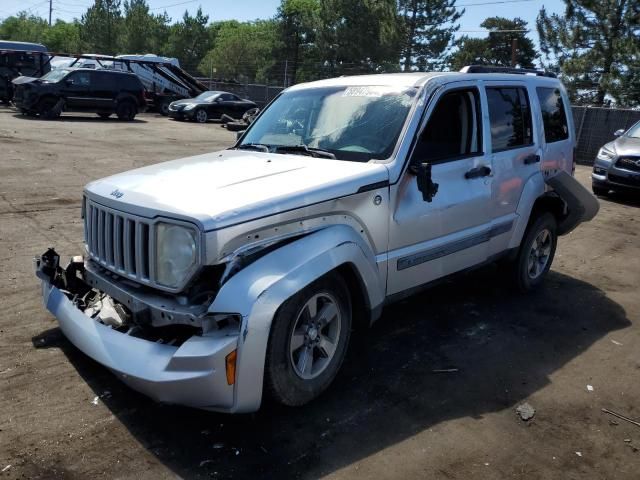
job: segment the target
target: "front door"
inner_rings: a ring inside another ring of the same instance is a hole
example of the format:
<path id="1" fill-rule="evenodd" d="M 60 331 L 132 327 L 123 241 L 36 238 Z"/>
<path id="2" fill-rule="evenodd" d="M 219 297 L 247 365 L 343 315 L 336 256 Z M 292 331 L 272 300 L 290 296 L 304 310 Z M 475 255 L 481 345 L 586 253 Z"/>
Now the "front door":
<path id="1" fill-rule="evenodd" d="M 69 110 L 81 110 L 86 108 L 89 102 L 88 98 L 90 79 L 90 72 L 86 71 L 78 71 L 70 73 L 63 81 L 64 85 L 62 89 L 62 93 L 65 98 L 66 104 L 66 108 Z"/>
<path id="2" fill-rule="evenodd" d="M 396 185 L 391 186 L 391 210 L 388 265 L 388 296 L 429 282 L 487 260 L 487 244 L 491 234 L 490 227 L 489 203 L 491 198 L 492 167 L 485 154 L 483 140 L 487 134 L 483 132 L 482 95 L 474 82 L 459 82 L 444 89 L 430 102 L 427 120 L 420 128 L 408 163 L 431 163 L 432 181 L 438 184 L 438 190 L 431 202 L 425 201 L 418 187 L 415 175 L 407 168 Z"/>

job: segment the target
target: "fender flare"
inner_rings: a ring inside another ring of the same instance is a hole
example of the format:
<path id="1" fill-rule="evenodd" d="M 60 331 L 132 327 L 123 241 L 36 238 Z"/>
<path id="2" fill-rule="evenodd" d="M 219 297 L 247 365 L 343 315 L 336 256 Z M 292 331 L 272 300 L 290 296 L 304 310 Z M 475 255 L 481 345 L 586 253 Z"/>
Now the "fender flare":
<path id="1" fill-rule="evenodd" d="M 510 249 L 518 247 L 522 241 L 534 204 L 539 197 L 544 194 L 545 187 L 543 178 L 541 174 L 533 174 L 525 183 L 516 211 L 516 220 L 514 229 L 509 244 Z"/>
<path id="2" fill-rule="evenodd" d="M 567 203 L 568 214 L 558 225 L 558 235 L 563 235 L 570 232 L 583 222 L 589 221 L 595 217 L 599 210 L 600 206 L 597 198 L 571 175 L 564 171 L 559 171 L 556 175 L 550 176 L 545 178 L 545 183 L 552 187 L 557 194 Z"/>
<path id="3" fill-rule="evenodd" d="M 271 323 L 278 309 L 286 300 L 318 278 L 344 264 L 351 264 L 360 275 L 370 309 L 382 306 L 385 297 L 386 281 L 378 270 L 374 254 L 368 244 L 352 228 L 345 225 L 335 225 L 312 233 L 286 245 L 264 256 L 237 273 L 223 285 L 209 309 L 210 313 L 238 313 L 243 315 L 238 343 L 233 412 L 248 412 L 257 410 L 261 405 L 265 361 Z"/>

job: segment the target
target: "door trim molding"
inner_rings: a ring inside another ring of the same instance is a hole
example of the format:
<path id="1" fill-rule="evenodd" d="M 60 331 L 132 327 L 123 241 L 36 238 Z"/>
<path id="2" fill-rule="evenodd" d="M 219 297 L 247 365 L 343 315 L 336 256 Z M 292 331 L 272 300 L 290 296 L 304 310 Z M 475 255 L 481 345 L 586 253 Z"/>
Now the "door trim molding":
<path id="1" fill-rule="evenodd" d="M 403 270 L 464 250 L 489 241 L 494 237 L 509 232 L 512 228 L 514 223 L 513 219 L 508 221 L 499 223 L 490 227 L 489 229 L 462 239 L 451 242 L 447 244 L 423 250 L 407 256 L 399 258 L 396 263 L 397 271 Z"/>

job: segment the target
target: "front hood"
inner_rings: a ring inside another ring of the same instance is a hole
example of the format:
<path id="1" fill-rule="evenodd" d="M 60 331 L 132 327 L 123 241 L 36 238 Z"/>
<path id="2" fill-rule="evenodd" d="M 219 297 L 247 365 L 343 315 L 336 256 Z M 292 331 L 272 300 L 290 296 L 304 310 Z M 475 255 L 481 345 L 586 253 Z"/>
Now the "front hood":
<path id="1" fill-rule="evenodd" d="M 306 156 L 275 154 L 234 150 L 227 150 L 158 164 L 115 175 L 91 183 L 84 189 L 92 199 L 115 209 L 151 218 L 162 216 L 194 221 L 205 231 L 223 228 L 232 225 L 356 193 L 361 187 L 388 180 L 388 171 L 383 164 L 353 162 L 315 158 Z"/>
<path id="2" fill-rule="evenodd" d="M 22 76 L 20 76 L 12 80 L 12 83 L 16 85 L 31 83 L 41 80 L 40 79 L 36 77 Z"/>
<path id="3" fill-rule="evenodd" d="M 172 102 L 171 103 L 172 106 L 177 107 L 184 107 L 185 105 L 192 104 L 200 104 L 200 102 L 194 99 L 182 99 L 184 100 L 179 100 Z"/>
<path id="4" fill-rule="evenodd" d="M 636 156 L 640 156 L 640 139 L 626 136 L 621 136 L 613 142 L 617 155 L 624 156 L 629 155 Z"/>

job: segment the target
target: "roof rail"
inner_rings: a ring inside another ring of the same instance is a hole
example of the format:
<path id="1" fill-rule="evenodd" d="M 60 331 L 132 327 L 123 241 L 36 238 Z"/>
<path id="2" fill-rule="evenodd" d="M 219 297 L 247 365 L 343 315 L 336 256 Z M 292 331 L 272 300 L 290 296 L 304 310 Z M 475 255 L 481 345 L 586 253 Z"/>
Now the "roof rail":
<path id="1" fill-rule="evenodd" d="M 462 68 L 459 72 L 466 73 L 497 73 L 510 74 L 533 75 L 553 78 L 557 78 L 555 73 L 542 70 L 530 69 L 511 67 L 476 65 L 470 65 Z"/>

